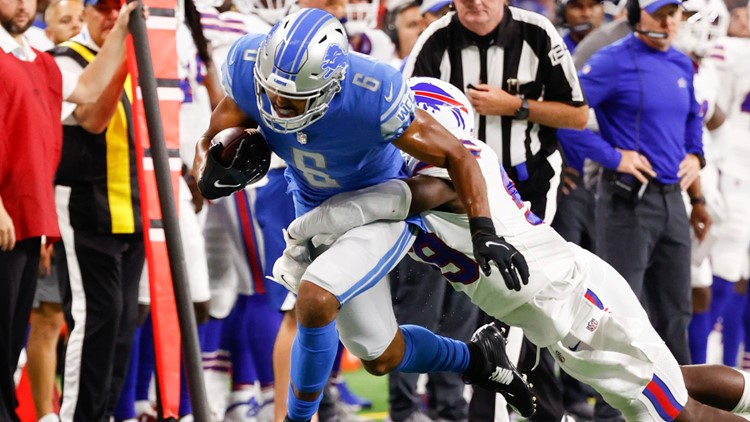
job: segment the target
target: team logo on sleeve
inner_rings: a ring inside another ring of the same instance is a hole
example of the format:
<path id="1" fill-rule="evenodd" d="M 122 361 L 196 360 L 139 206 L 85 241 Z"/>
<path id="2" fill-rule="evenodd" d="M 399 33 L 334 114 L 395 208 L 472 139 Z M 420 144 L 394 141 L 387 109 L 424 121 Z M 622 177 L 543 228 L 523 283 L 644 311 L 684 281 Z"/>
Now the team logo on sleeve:
<path id="1" fill-rule="evenodd" d="M 338 73 L 340 69 L 346 69 L 346 54 L 338 44 L 330 44 L 327 49 L 321 65 L 321 70 L 324 70 L 323 79 L 328 79 L 334 74 Z"/>

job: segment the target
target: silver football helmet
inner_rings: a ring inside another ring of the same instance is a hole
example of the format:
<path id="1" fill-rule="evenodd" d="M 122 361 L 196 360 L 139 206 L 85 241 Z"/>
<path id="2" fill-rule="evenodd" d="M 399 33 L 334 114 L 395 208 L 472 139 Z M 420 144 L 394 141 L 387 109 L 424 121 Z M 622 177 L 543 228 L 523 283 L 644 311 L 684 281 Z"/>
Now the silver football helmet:
<path id="1" fill-rule="evenodd" d="M 719 38 L 726 36 L 729 23 L 729 14 L 722 0 L 687 0 L 682 3 L 684 10 L 683 14 L 684 18 L 679 30 L 677 37 L 674 42 L 674 46 L 686 54 L 692 54 L 700 58 L 706 54 Z"/>
<path id="2" fill-rule="evenodd" d="M 323 117 L 332 99 L 341 89 L 341 82 L 344 78 L 349 64 L 348 53 L 349 44 L 343 25 L 332 15 L 320 9 L 303 9 L 286 17 L 273 27 L 259 48 L 254 70 L 255 87 L 258 106 L 262 120 L 274 131 L 282 133 L 298 132 Z M 279 117 L 268 100 L 267 91 L 289 99 L 306 101 L 305 111 L 300 115 L 288 118 Z"/>

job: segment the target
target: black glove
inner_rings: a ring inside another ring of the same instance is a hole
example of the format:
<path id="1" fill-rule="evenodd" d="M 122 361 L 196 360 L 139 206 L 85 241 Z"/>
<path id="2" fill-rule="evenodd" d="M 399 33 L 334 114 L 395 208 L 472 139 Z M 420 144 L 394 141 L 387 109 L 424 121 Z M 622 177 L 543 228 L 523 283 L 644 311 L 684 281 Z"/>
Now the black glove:
<path id="1" fill-rule="evenodd" d="M 271 153 L 264 141 L 260 143 L 244 139 L 239 146 L 231 164 L 227 168 L 219 162 L 219 155 L 223 147 L 220 143 L 212 145 L 207 153 L 205 169 L 198 183 L 199 190 L 205 198 L 211 200 L 230 195 L 250 184 L 254 183 L 263 178 L 269 169 Z"/>
<path id="2" fill-rule="evenodd" d="M 521 291 L 521 283 L 528 284 L 529 270 L 524 257 L 515 247 L 497 235 L 491 219 L 487 217 L 475 217 L 470 219 L 470 230 L 472 238 L 474 255 L 477 263 L 487 277 L 491 274 L 490 262 L 494 262 L 500 271 L 508 289 Z"/>

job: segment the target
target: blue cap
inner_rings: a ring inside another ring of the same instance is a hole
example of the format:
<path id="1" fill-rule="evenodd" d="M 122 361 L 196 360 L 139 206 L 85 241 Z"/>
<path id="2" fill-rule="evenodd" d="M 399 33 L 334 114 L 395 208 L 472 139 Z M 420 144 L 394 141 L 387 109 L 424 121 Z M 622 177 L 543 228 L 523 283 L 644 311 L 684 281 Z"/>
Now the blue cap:
<path id="1" fill-rule="evenodd" d="M 451 4 L 453 0 L 424 0 L 421 5 L 419 10 L 422 15 L 428 12 L 431 13 L 436 13 L 441 9 Z"/>
<path id="2" fill-rule="evenodd" d="M 640 8 L 646 11 L 647 13 L 652 14 L 662 7 L 668 5 L 674 4 L 679 5 L 681 4 L 681 0 L 639 0 L 639 4 Z"/>

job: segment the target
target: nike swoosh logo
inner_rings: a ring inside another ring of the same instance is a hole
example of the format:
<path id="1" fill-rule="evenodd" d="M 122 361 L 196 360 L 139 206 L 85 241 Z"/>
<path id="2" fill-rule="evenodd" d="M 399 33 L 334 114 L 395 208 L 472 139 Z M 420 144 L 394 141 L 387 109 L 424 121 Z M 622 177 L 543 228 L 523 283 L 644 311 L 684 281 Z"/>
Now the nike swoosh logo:
<path id="1" fill-rule="evenodd" d="M 506 250 L 510 250 L 509 247 L 501 243 L 499 243 L 492 241 L 488 241 L 484 244 L 488 247 L 490 247 L 493 245 L 500 246 L 506 249 Z"/>
<path id="2" fill-rule="evenodd" d="M 384 97 L 387 102 L 391 102 L 391 101 L 393 98 L 393 86 L 394 85 L 390 84 L 389 93 Z"/>
<path id="3" fill-rule="evenodd" d="M 214 186 L 218 188 L 237 188 L 242 186 L 239 184 L 223 184 L 218 180 L 214 182 Z"/>

